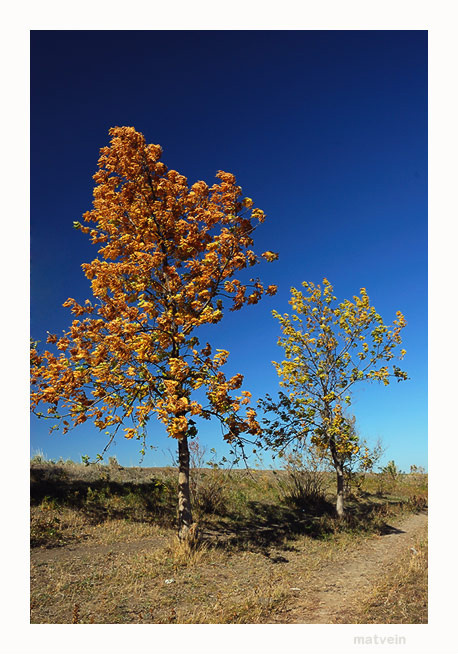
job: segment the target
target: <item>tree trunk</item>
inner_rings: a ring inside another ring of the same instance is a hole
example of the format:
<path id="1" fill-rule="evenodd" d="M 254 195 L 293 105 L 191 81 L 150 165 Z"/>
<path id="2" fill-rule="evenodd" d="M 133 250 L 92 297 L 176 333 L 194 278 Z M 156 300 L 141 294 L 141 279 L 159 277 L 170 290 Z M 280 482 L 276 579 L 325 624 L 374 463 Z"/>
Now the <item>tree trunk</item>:
<path id="1" fill-rule="evenodd" d="M 336 466 L 337 480 L 337 490 L 336 511 L 338 518 L 342 518 L 345 514 L 344 507 L 344 475 L 342 466 L 340 464 Z"/>
<path id="2" fill-rule="evenodd" d="M 340 519 L 344 517 L 345 513 L 344 508 L 344 471 L 343 466 L 339 457 L 336 449 L 336 445 L 334 439 L 330 439 L 330 449 L 334 466 L 337 476 L 337 487 L 336 510 L 337 517 Z"/>
<path id="3" fill-rule="evenodd" d="M 190 492 L 189 477 L 189 453 L 187 435 L 184 435 L 178 442 L 179 464 L 178 493 L 178 534 L 181 541 L 185 540 L 189 537 L 191 526 L 193 522 L 192 518 Z"/>

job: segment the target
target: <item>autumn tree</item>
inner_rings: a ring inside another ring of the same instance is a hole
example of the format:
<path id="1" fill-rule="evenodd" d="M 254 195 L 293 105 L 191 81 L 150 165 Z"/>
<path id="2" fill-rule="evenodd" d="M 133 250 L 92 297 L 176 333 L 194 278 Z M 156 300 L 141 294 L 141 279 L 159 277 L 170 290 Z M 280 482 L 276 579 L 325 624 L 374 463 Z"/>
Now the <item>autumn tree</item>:
<path id="1" fill-rule="evenodd" d="M 329 280 L 323 279 L 323 287 L 304 281 L 305 293 L 292 287 L 290 303 L 294 311 L 293 315 L 273 313 L 280 323 L 282 334 L 277 343 L 284 348 L 286 358 L 283 362 L 274 364 L 281 381 L 280 385 L 286 392 L 281 392 L 278 403 L 269 398 L 264 402 L 264 409 L 272 413 L 269 435 L 270 443 L 274 448 L 281 449 L 290 444 L 304 442 L 309 438 L 331 460 L 337 475 L 336 513 L 340 517 L 344 516 L 344 483 L 345 463 L 359 452 L 361 444 L 351 419 L 345 414 L 345 407 L 351 406 L 352 398 L 351 393 L 355 385 L 362 382 L 378 381 L 387 386 L 393 378 L 399 381 L 407 379 L 407 374 L 394 364 L 395 350 L 401 343 L 401 331 L 407 323 L 399 310 L 392 326 L 385 325 L 382 318 L 371 305 L 365 288 L 361 288 L 360 295 L 338 303 Z M 364 456 L 370 457 L 370 451 L 362 452 L 364 467 Z M 405 350 L 400 350 L 399 359 L 404 358 Z"/>
<path id="2" fill-rule="evenodd" d="M 244 283 L 235 277 L 239 272 L 258 263 L 261 259 L 253 250 L 253 232 L 264 219 L 264 211 L 253 207 L 252 199 L 244 198 L 233 174 L 219 171 L 211 188 L 201 180 L 189 187 L 186 177 L 163 165 L 161 146 L 146 143 L 143 135 L 131 127 L 115 127 L 110 130 L 110 145 L 101 149 L 95 180 L 93 209 L 84 214 L 84 224 L 75 221 L 74 226 L 89 237 L 98 247 L 99 258 L 82 265 L 85 276 L 91 281 L 93 298 L 81 304 L 71 297 L 64 303 L 75 317 L 69 329 L 61 337 L 51 333 L 46 341 L 56 349 L 39 353 L 35 342 L 32 346 L 31 407 L 37 415 L 55 420 L 65 432 L 89 419 L 112 440 L 118 432 L 130 439 L 145 437 L 148 420 L 154 416 L 164 423 L 169 436 L 177 440 L 179 467 L 178 517 L 180 538 L 186 538 L 192 523 L 189 483 L 189 456 L 188 439 L 197 433 L 195 418 L 209 419 L 215 416 L 222 422 L 225 440 L 232 442 L 259 431 L 255 410 L 249 407 L 250 393 L 244 389 L 234 396 L 232 392 L 241 389 L 243 378 L 241 373 L 228 378 L 221 370 L 230 352 L 200 343 L 196 333 L 200 326 L 220 323 L 225 309 L 237 311 L 247 304 L 256 304 L 264 294 L 273 295 L 277 288 L 272 285 L 265 287 L 256 277 Z M 278 255 L 269 251 L 260 255 L 267 261 L 274 261 Z M 48 405 L 47 414 L 38 411 L 40 403 Z"/>

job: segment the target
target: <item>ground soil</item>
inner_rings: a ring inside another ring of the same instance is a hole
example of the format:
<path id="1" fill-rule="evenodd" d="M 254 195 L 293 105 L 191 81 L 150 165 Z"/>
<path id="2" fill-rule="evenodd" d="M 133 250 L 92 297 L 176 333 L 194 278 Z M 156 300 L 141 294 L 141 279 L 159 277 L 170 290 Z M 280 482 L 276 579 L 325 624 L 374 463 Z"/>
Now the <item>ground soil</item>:
<path id="1" fill-rule="evenodd" d="M 318 564 L 310 551 L 309 561 L 306 553 L 300 550 L 280 551 L 271 550 L 267 555 L 251 555 L 255 564 L 250 567 L 248 560 L 235 558 L 230 570 L 225 565 L 217 566 L 223 583 L 233 575 L 246 584 L 255 583 L 256 577 L 267 563 L 272 571 L 272 583 L 286 582 L 288 589 L 288 601 L 261 621 L 269 623 L 305 623 L 310 624 L 355 623 L 354 615 L 364 599 L 379 580 L 386 576 L 399 559 L 411 550 L 411 554 L 415 557 L 414 542 L 427 531 L 427 515 L 423 511 L 391 519 L 384 535 L 373 535 L 360 539 L 351 547 L 345 548 L 329 557 L 318 558 Z M 44 569 L 69 563 L 79 565 L 90 559 L 94 562 L 105 559 L 106 555 L 127 560 L 130 556 L 145 553 L 157 548 L 164 537 L 159 534 L 153 539 L 145 539 L 116 543 L 109 545 L 99 545 L 82 542 L 51 549 L 34 548 L 31 555 L 32 569 Z M 216 574 L 216 568 L 204 563 L 200 570 L 201 576 L 207 579 L 209 593 L 211 591 L 211 576 Z M 53 622 L 55 618 L 50 616 L 42 621 Z"/>
<path id="2" fill-rule="evenodd" d="M 312 577 L 308 579 L 306 598 L 303 599 L 299 593 L 295 603 L 280 615 L 274 622 L 288 623 L 329 624 L 337 622 L 344 623 L 354 623 L 352 617 L 364 599 L 378 581 L 389 573 L 390 569 L 407 550 L 415 556 L 414 542 L 427 531 L 427 514 L 422 512 L 406 516 L 395 523 L 390 533 L 374 536 L 361 543 L 358 547 L 346 553 L 347 560 L 338 564 L 324 565 L 321 569 L 314 571 Z"/>

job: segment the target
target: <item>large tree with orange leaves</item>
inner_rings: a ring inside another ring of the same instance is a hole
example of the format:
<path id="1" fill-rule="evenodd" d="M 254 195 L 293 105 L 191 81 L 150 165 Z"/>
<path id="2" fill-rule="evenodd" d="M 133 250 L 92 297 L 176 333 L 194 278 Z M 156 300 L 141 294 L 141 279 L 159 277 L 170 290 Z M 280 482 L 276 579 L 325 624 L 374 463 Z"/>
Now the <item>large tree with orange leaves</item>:
<path id="1" fill-rule="evenodd" d="M 186 537 L 192 522 L 189 488 L 189 461 L 188 438 L 196 433 L 194 417 L 209 419 L 216 415 L 223 424 L 227 441 L 238 441 L 243 433 L 258 434 L 259 428 L 254 410 L 249 407 L 250 392 L 241 390 L 235 397 L 231 392 L 240 389 L 244 377 L 240 373 L 227 379 L 221 369 L 229 354 L 226 350 L 213 351 L 208 342 L 203 348 L 194 332 L 203 325 L 219 323 L 225 308 L 235 312 L 247 304 L 256 304 L 264 293 L 274 295 L 276 286 L 265 287 L 257 278 L 244 283 L 235 277 L 241 271 L 258 263 L 260 259 L 252 249 L 254 229 L 265 220 L 263 211 L 253 207 L 252 200 L 244 197 L 232 174 L 219 171 L 213 187 L 200 180 L 189 188 L 187 178 L 160 162 L 161 146 L 146 143 L 143 135 L 130 126 L 110 129 L 111 144 L 101 149 L 95 180 L 93 209 L 84 214 L 85 225 L 75 221 L 74 226 L 90 236 L 92 243 L 97 244 L 99 257 L 81 267 L 92 285 L 93 300 L 82 304 L 71 298 L 64 303 L 75 316 L 69 330 L 60 337 L 50 334 L 47 341 L 58 351 L 40 353 L 32 346 L 32 410 L 40 416 L 39 403 L 49 405 L 46 416 L 60 422 L 64 432 L 89 419 L 112 440 L 119 431 L 128 439 L 144 438 L 147 421 L 153 414 L 165 424 L 169 436 L 177 439 L 179 457 L 179 536 Z M 274 261 L 278 255 L 269 251 L 260 255 L 267 261 Z M 192 392 L 200 388 L 204 391 L 195 396 Z M 240 405 L 247 405 L 243 416 Z"/>

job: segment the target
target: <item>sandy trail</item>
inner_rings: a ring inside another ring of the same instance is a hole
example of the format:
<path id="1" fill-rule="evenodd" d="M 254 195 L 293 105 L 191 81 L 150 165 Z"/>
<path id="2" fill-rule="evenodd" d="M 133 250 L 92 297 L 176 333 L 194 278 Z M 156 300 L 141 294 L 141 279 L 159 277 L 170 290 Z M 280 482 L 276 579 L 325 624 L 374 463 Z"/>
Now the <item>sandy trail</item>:
<path id="1" fill-rule="evenodd" d="M 394 530 L 389 534 L 372 537 L 360 545 L 349 555 L 344 563 L 324 565 L 320 570 L 313 572 L 308 584 L 306 598 L 297 597 L 297 602 L 279 617 L 278 622 L 318 624 L 333 624 L 339 615 L 351 616 L 352 607 L 356 608 L 378 580 L 389 572 L 391 566 L 395 565 L 401 556 L 412 548 L 417 538 L 427 531 L 427 514 L 422 512 L 408 516 L 401 521 L 397 521 Z M 412 551 L 412 557 L 416 552 Z"/>

